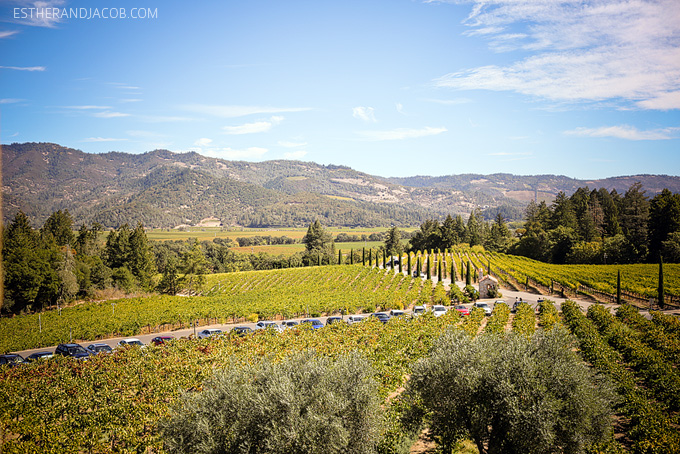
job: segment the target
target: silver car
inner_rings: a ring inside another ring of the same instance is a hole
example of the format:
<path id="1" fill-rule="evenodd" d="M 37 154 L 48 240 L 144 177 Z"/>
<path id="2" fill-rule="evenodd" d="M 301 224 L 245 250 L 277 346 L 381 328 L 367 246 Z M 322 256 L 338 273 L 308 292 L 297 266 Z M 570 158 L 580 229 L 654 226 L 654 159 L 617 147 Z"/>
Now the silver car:
<path id="1" fill-rule="evenodd" d="M 447 309 L 445 306 L 441 305 L 436 305 L 432 307 L 432 311 L 434 316 L 437 317 L 444 315 L 447 313 Z"/>
<path id="2" fill-rule="evenodd" d="M 218 329 L 211 329 L 207 328 L 209 329 L 205 329 L 198 333 L 198 338 L 201 339 L 205 339 L 215 335 L 218 335 L 222 333 L 222 330 Z"/>
<path id="3" fill-rule="evenodd" d="M 473 308 L 477 307 L 483 309 L 485 313 L 485 315 L 490 316 L 492 313 L 492 309 L 487 303 L 481 302 L 476 302 L 473 304 Z"/>

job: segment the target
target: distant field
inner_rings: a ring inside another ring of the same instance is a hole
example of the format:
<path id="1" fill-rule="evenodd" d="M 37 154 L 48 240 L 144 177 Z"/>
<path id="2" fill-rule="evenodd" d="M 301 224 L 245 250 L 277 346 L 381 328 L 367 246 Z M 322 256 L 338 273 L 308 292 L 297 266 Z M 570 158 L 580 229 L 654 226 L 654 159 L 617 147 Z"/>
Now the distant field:
<path id="1" fill-rule="evenodd" d="M 172 240 L 185 240 L 189 238 L 197 238 L 201 240 L 208 240 L 216 238 L 230 238 L 235 241 L 239 237 L 266 236 L 286 236 L 297 240 L 301 240 L 307 232 L 307 228 L 240 228 L 200 227 L 188 227 L 182 231 L 174 229 L 153 229 L 147 231 L 147 237 L 151 240 L 165 241 Z M 388 227 L 364 228 L 334 227 L 328 227 L 327 229 L 334 237 L 341 233 L 345 233 L 351 235 L 368 235 L 387 231 Z M 415 230 L 412 228 L 402 230 L 407 231 Z"/>

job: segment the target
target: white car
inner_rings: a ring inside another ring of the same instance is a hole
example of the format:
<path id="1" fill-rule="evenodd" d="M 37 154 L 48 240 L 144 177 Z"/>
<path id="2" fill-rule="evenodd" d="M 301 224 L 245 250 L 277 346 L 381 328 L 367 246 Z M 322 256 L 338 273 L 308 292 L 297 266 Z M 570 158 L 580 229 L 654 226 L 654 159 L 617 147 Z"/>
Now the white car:
<path id="1" fill-rule="evenodd" d="M 205 329 L 198 333 L 198 338 L 201 339 L 205 339 L 215 335 L 218 335 L 222 333 L 222 330 L 218 329 Z"/>
<path id="2" fill-rule="evenodd" d="M 447 313 L 447 308 L 444 306 L 440 305 L 436 305 L 432 307 L 432 311 L 434 316 L 437 317 L 444 315 Z"/>
<path id="3" fill-rule="evenodd" d="M 255 330 L 272 329 L 278 332 L 284 331 L 282 327 L 281 327 L 276 323 L 272 321 L 258 321 L 255 327 Z"/>
<path id="4" fill-rule="evenodd" d="M 120 341 L 119 340 L 118 346 L 122 347 L 125 346 L 139 347 L 143 347 L 145 346 L 139 339 L 135 338 L 127 338 Z"/>
<path id="5" fill-rule="evenodd" d="M 392 317 L 400 317 L 405 315 L 405 311 L 401 310 L 394 309 L 390 311 L 389 314 Z"/>
<path id="6" fill-rule="evenodd" d="M 487 315 L 488 316 L 492 314 L 492 309 L 487 303 L 481 302 L 476 302 L 473 304 L 473 308 L 480 308 L 484 310 L 486 316 Z"/>
<path id="7" fill-rule="evenodd" d="M 291 320 L 287 321 L 283 321 L 281 322 L 281 326 L 284 330 L 286 329 L 293 328 L 299 325 L 299 322 L 294 320 Z"/>
<path id="8" fill-rule="evenodd" d="M 347 323 L 350 325 L 361 322 L 365 320 L 365 317 L 361 315 L 350 315 L 347 320 Z"/>
<path id="9" fill-rule="evenodd" d="M 426 307 L 424 306 L 414 306 L 412 313 L 413 316 L 417 316 L 422 315 L 426 312 Z"/>

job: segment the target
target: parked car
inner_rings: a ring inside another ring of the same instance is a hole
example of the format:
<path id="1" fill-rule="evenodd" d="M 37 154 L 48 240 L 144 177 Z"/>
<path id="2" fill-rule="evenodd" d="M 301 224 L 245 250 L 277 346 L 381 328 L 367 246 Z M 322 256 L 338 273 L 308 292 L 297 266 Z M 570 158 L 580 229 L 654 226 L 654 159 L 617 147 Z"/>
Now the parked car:
<path id="1" fill-rule="evenodd" d="M 119 340 L 118 346 L 122 347 L 126 346 L 137 347 L 144 347 L 144 345 L 139 339 L 135 338 L 127 338 L 120 341 Z"/>
<path id="2" fill-rule="evenodd" d="M 4 354 L 0 356 L 0 365 L 5 366 L 14 367 L 26 363 L 26 362 L 22 356 L 18 354 Z"/>
<path id="3" fill-rule="evenodd" d="M 164 345 L 171 342 L 175 340 L 174 336 L 168 335 L 161 335 L 163 336 L 158 336 L 153 338 L 151 341 L 152 345 L 159 346 Z"/>
<path id="4" fill-rule="evenodd" d="M 494 302 L 494 306 L 499 304 L 503 304 L 509 307 L 507 302 L 506 302 L 503 300 L 497 300 Z"/>
<path id="5" fill-rule="evenodd" d="M 211 329 L 207 328 L 199 332 L 197 336 L 199 339 L 203 339 L 208 338 L 212 336 L 221 334 L 223 330 L 217 329 Z"/>
<path id="6" fill-rule="evenodd" d="M 376 318 L 381 322 L 384 324 L 388 323 L 390 319 L 390 317 L 387 313 L 383 312 L 377 312 L 370 315 L 370 317 L 372 317 Z"/>
<path id="7" fill-rule="evenodd" d="M 470 313 L 470 309 L 463 305 L 458 305 L 454 307 L 455 310 L 461 313 L 461 315 L 469 315 Z"/>
<path id="8" fill-rule="evenodd" d="M 49 351 L 44 351 L 40 352 L 32 353 L 24 359 L 28 362 L 32 362 L 37 361 L 43 359 L 48 359 L 53 357 L 55 355 L 51 352 Z"/>
<path id="9" fill-rule="evenodd" d="M 285 321 L 281 322 L 281 326 L 284 330 L 287 329 L 295 327 L 299 325 L 299 322 L 294 320 L 288 320 L 290 321 Z"/>
<path id="10" fill-rule="evenodd" d="M 361 322 L 365 320 L 365 316 L 359 315 L 350 315 L 347 320 L 347 323 L 350 325 Z"/>
<path id="11" fill-rule="evenodd" d="M 278 332 L 283 331 L 283 327 L 282 329 L 276 322 L 270 321 L 259 321 L 256 325 L 255 330 L 262 330 L 269 329 L 274 330 Z"/>
<path id="12" fill-rule="evenodd" d="M 445 306 L 441 305 L 434 305 L 432 308 L 433 316 L 438 317 L 444 315 L 447 313 L 447 309 Z"/>
<path id="13" fill-rule="evenodd" d="M 247 326 L 238 326 L 233 328 L 230 332 L 231 335 L 241 337 L 253 333 L 253 329 Z"/>
<path id="14" fill-rule="evenodd" d="M 393 310 L 390 311 L 389 314 L 391 317 L 402 317 L 406 315 L 405 311 L 393 309 Z"/>
<path id="15" fill-rule="evenodd" d="M 304 319 L 299 323 L 304 324 L 311 324 L 312 328 L 317 329 L 324 327 L 324 325 L 320 320 L 316 319 Z"/>
<path id="16" fill-rule="evenodd" d="M 343 318 L 339 316 L 331 316 L 326 319 L 326 326 L 336 323 L 340 323 L 343 322 Z"/>
<path id="17" fill-rule="evenodd" d="M 111 353 L 113 350 L 110 346 L 104 343 L 95 343 L 88 346 L 87 349 L 91 351 L 96 354 L 105 353 Z"/>
<path id="18" fill-rule="evenodd" d="M 57 346 L 55 350 L 55 355 L 59 355 L 71 357 L 79 359 L 85 359 L 94 353 L 91 351 L 76 343 L 62 343 Z"/>
<path id="19" fill-rule="evenodd" d="M 425 306 L 417 305 L 418 306 L 414 306 L 412 313 L 413 316 L 417 316 L 422 315 L 426 312 L 426 308 Z"/>
<path id="20" fill-rule="evenodd" d="M 475 307 L 483 309 L 485 313 L 485 315 L 490 316 L 492 313 L 492 309 L 487 303 L 481 302 L 475 302 L 473 305 L 473 307 Z"/>

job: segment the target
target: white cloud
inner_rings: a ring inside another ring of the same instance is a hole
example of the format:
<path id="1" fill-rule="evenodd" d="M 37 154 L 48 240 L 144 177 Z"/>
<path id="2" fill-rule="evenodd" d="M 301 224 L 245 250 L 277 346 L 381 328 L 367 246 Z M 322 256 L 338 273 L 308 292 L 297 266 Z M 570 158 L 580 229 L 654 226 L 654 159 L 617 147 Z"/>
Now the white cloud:
<path id="1" fill-rule="evenodd" d="M 607 100 L 622 100 L 644 109 L 680 109 L 680 3 L 676 0 L 595 0 L 585 3 L 580 0 L 551 1 L 545 0 L 455 0 L 451 3 L 474 5 L 465 23 L 473 30 L 467 35 L 478 35 L 488 39 L 491 48 L 500 51 L 519 49 L 533 53 L 530 57 L 505 65 L 491 65 L 453 72 L 434 81 L 437 86 L 459 89 L 477 89 L 511 91 L 556 101 L 579 102 L 595 102 Z"/>
<path id="2" fill-rule="evenodd" d="M 404 108 L 402 104 L 398 102 L 396 104 L 395 102 L 395 107 L 398 113 L 405 115 L 407 114 L 404 112 Z"/>
<path id="3" fill-rule="evenodd" d="M 196 119 L 187 117 L 175 116 L 151 115 L 146 115 L 142 116 L 137 117 L 143 121 L 151 123 L 179 122 L 185 122 L 196 121 Z"/>
<path id="4" fill-rule="evenodd" d="M 53 14 L 54 11 L 65 3 L 64 0 L 20 0 L 17 2 L 22 7 L 33 8 L 33 11 L 27 10 L 24 18 L 24 12 L 20 11 L 14 22 L 26 25 L 54 28 L 62 19 L 61 14 Z"/>
<path id="5" fill-rule="evenodd" d="M 81 142 L 107 142 L 122 141 L 126 141 L 129 139 L 119 138 L 113 138 L 93 137 L 92 137 L 81 140 Z"/>
<path id="6" fill-rule="evenodd" d="M 213 141 L 212 139 L 206 138 L 200 138 L 194 142 L 194 145 L 201 147 L 209 146 Z"/>
<path id="7" fill-rule="evenodd" d="M 0 66 L 0 69 L 6 69 L 22 71 L 27 71 L 31 72 L 38 71 L 45 71 L 47 67 L 43 66 L 24 67 L 10 66 Z"/>
<path id="8" fill-rule="evenodd" d="M 468 98 L 443 99 L 439 99 L 428 98 L 424 99 L 424 101 L 445 105 L 457 105 L 464 104 L 472 102 L 472 100 Z"/>
<path id="9" fill-rule="evenodd" d="M 384 130 L 366 131 L 358 132 L 361 136 L 368 140 L 376 141 L 397 140 L 401 140 L 436 135 L 446 132 L 448 130 L 443 127 L 437 128 L 429 127 L 425 127 L 420 129 L 405 128 L 401 128 L 390 130 Z"/>
<path id="10" fill-rule="evenodd" d="M 9 37 L 14 35 L 18 33 L 18 31 L 0 31 L 0 39 Z"/>
<path id="11" fill-rule="evenodd" d="M 353 117 L 369 123 L 373 123 L 377 122 L 374 113 L 374 107 L 365 107 L 359 106 L 352 109 L 353 113 Z"/>
<path id="12" fill-rule="evenodd" d="M 0 99 L 0 104 L 9 104 L 18 103 L 23 101 L 23 99 L 13 98 L 3 98 L 5 99 Z"/>
<path id="13" fill-rule="evenodd" d="M 119 101 L 120 103 L 124 103 L 141 102 L 142 100 L 143 99 L 135 98 L 127 98 L 125 99 L 120 99 Z"/>
<path id="14" fill-rule="evenodd" d="M 221 128 L 226 134 L 239 135 L 266 132 L 270 130 L 273 126 L 277 125 L 283 121 L 285 117 L 279 116 L 273 116 L 268 120 L 263 120 L 236 126 L 225 126 Z"/>
<path id="15" fill-rule="evenodd" d="M 294 160 L 298 160 L 302 158 L 306 155 L 307 155 L 307 151 L 303 150 L 297 150 L 299 151 L 288 152 L 284 153 L 284 158 L 287 159 Z"/>
<path id="16" fill-rule="evenodd" d="M 280 141 L 279 140 L 278 145 L 287 148 L 294 148 L 303 147 L 307 145 L 307 143 L 305 142 L 298 142 L 284 141 Z"/>
<path id="17" fill-rule="evenodd" d="M 279 107 L 253 106 L 219 105 L 192 104 L 181 106 L 182 109 L 202 114 L 225 118 L 233 118 L 257 114 L 270 114 L 294 112 L 308 111 L 312 108 L 302 107 L 283 108 Z"/>
<path id="18" fill-rule="evenodd" d="M 109 106 L 86 105 L 81 105 L 79 106 L 66 106 L 64 107 L 68 109 L 85 110 L 104 110 L 112 108 Z"/>
<path id="19" fill-rule="evenodd" d="M 113 118 L 126 117 L 130 116 L 130 114 L 118 112 L 109 111 L 106 111 L 102 112 L 98 112 L 92 115 L 99 118 Z"/>
<path id="20" fill-rule="evenodd" d="M 241 150 L 229 148 L 210 148 L 205 150 L 205 155 L 223 159 L 236 160 L 250 160 L 259 158 L 269 151 L 267 150 L 269 149 L 257 147 L 251 147 Z"/>
<path id="21" fill-rule="evenodd" d="M 595 128 L 578 128 L 569 131 L 565 131 L 564 134 L 573 136 L 590 137 L 609 137 L 621 139 L 638 141 L 641 140 L 666 140 L 675 139 L 679 137 L 680 128 L 668 128 L 642 131 L 632 126 L 624 125 L 620 126 L 610 126 Z"/>

